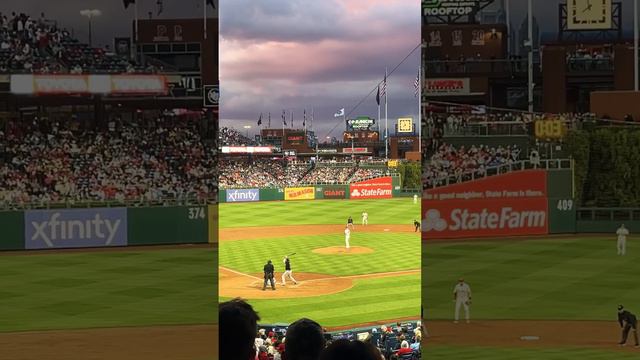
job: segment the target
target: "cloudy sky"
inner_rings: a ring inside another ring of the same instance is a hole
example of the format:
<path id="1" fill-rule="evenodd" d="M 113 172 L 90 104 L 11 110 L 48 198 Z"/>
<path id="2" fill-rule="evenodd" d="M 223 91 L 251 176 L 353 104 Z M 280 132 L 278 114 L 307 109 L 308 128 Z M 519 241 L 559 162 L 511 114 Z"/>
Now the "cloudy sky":
<path id="1" fill-rule="evenodd" d="M 384 78 L 385 67 L 393 68 L 420 43 L 420 2 L 416 0 L 333 0 L 319 1 L 297 0 L 278 0 L 262 1 L 236 0 L 221 2 L 220 14 L 221 32 L 220 50 L 221 108 L 222 125 L 238 127 L 251 124 L 255 130 L 258 117 L 262 111 L 265 126 L 267 114 L 271 111 L 272 127 L 280 127 L 282 109 L 293 110 L 297 128 L 302 124 L 303 109 L 315 112 L 314 129 L 319 137 L 324 138 L 334 126 L 338 125 L 331 135 L 340 137 L 345 125 L 332 115 L 341 107 L 353 116 L 365 115 L 377 118 L 377 107 L 374 94 L 355 110 L 356 105 Z M 389 78 L 389 119 L 410 115 L 415 117 L 418 112 L 417 100 L 413 94 L 413 82 L 417 74 L 419 49 Z"/>

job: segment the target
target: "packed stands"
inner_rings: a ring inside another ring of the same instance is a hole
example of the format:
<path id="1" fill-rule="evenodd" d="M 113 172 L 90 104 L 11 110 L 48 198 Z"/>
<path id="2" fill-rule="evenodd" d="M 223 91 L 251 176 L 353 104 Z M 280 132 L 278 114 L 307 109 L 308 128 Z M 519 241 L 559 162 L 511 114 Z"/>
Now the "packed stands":
<path id="1" fill-rule="evenodd" d="M 68 30 L 58 27 L 56 21 L 47 19 L 43 12 L 36 18 L 27 14 L 14 12 L 10 14 L 0 13 L 0 73 L 72 73 L 76 74 L 89 73 L 93 74 L 150 73 L 162 70 L 152 66 L 143 67 L 102 48 L 94 48 L 75 39 Z"/>
<path id="2" fill-rule="evenodd" d="M 327 346 L 338 340 L 361 341 L 373 344 L 380 352 L 385 360 L 398 359 L 414 360 L 421 358 L 421 342 L 423 333 L 420 321 L 384 325 L 380 326 L 336 332 L 326 332 Z M 257 358 L 272 360 L 282 359 L 286 348 L 286 340 L 287 326 L 259 326 L 255 341 L 255 346 L 257 350 Z"/>
<path id="3" fill-rule="evenodd" d="M 256 146 L 261 145 L 254 140 L 249 138 L 242 134 L 237 130 L 232 128 L 224 127 L 219 128 L 219 141 L 222 146 Z"/>
<path id="4" fill-rule="evenodd" d="M 423 183 L 428 187 L 465 181 L 475 178 L 486 176 L 487 169 L 512 164 L 520 158 L 522 150 L 515 146 L 499 147 L 495 148 L 484 145 L 474 146 L 466 148 L 464 146 L 457 148 L 451 145 L 441 144 L 434 154 L 423 165 Z"/>
<path id="5" fill-rule="evenodd" d="M 322 163 L 287 161 L 280 159 L 234 159 L 228 158 L 219 161 L 220 173 L 220 187 L 225 188 L 253 188 L 276 187 L 288 187 L 300 185 L 331 184 L 345 184 L 377 177 L 385 176 L 390 174 L 386 167 L 373 167 L 351 162 Z"/>
<path id="6" fill-rule="evenodd" d="M 95 202 L 162 204 L 167 201 L 187 202 L 215 198 L 217 191 L 215 157 L 216 148 L 205 146 L 197 128 L 198 122 L 176 117 L 160 115 L 156 118 L 127 122 L 119 118 L 110 121 L 103 127 L 93 126 L 89 129 L 86 123 L 72 119 L 62 122 L 37 117 L 31 121 L 10 120 L 0 125 L 0 208 L 46 207 L 60 205 L 72 206 Z"/>

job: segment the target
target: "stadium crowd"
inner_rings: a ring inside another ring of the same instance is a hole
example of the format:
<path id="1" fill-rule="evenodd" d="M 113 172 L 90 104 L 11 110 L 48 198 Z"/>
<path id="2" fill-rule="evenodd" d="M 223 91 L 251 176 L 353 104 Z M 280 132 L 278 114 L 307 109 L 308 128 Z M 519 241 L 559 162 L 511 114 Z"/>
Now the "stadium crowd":
<path id="1" fill-rule="evenodd" d="M 256 146 L 261 145 L 254 140 L 245 136 L 235 129 L 226 127 L 221 127 L 219 130 L 219 141 L 222 146 Z"/>
<path id="2" fill-rule="evenodd" d="M 329 333 L 313 320 L 303 318 L 294 322 L 287 327 L 275 328 L 258 327 L 259 316 L 248 303 L 239 298 L 219 304 L 220 359 L 257 360 L 374 360 L 415 360 L 421 358 L 420 344 L 423 332 L 420 323 L 412 324 L 398 324 L 388 327 L 372 328 L 365 332 L 345 332 L 336 334 Z"/>
<path id="3" fill-rule="evenodd" d="M 378 168 L 365 168 L 353 163 L 348 167 L 344 164 L 285 161 L 281 159 L 225 159 L 219 161 L 219 182 L 221 188 L 249 188 L 272 187 L 289 187 L 301 185 L 322 184 L 346 184 L 382 176 L 389 175 L 389 170 Z"/>
<path id="4" fill-rule="evenodd" d="M 136 64 L 103 48 L 95 48 L 82 43 L 72 36 L 68 30 L 58 27 L 56 22 L 46 18 L 43 12 L 36 19 L 27 14 L 13 12 L 10 14 L 0 13 L 0 73 L 71 73 L 75 74 L 88 73 L 143 73 L 154 72 L 160 69 L 151 65 L 144 67 Z"/>
<path id="5" fill-rule="evenodd" d="M 483 145 L 477 146 L 472 146 L 468 148 L 462 146 L 458 148 L 447 144 L 441 144 L 423 166 L 423 182 L 428 187 L 440 185 L 445 183 L 458 182 L 485 176 L 488 168 L 494 168 L 503 165 L 512 164 L 517 161 L 520 157 L 521 150 L 516 146 L 499 147 L 495 148 Z"/>
<path id="6" fill-rule="evenodd" d="M 57 203 L 102 202 L 106 201 L 125 202 L 161 203 L 167 199 L 184 201 L 214 197 L 217 193 L 215 157 L 215 150 L 205 147 L 194 122 L 167 116 L 160 116 L 141 122 L 126 122 L 119 118 L 109 121 L 104 127 L 86 128 L 86 124 L 72 119 L 62 122 L 36 117 L 32 121 L 10 120 L 0 127 L 0 207 L 25 206 L 42 207 Z"/>

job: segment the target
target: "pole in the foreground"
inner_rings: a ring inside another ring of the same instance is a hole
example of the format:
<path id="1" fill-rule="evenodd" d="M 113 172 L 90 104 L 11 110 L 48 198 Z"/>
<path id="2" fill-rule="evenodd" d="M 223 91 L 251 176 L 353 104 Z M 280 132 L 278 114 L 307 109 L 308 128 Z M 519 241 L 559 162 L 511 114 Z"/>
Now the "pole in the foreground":
<path id="1" fill-rule="evenodd" d="M 528 0 L 528 39 L 529 43 L 528 62 L 528 111 L 532 114 L 534 107 L 534 96 L 533 92 L 534 88 L 533 79 L 533 52 L 534 48 L 533 31 L 533 9 L 532 0 Z"/>
<path id="2" fill-rule="evenodd" d="M 639 91 L 639 53 L 638 55 L 639 47 L 639 34 L 638 11 L 638 0 L 634 0 L 634 59 L 634 91 Z"/>

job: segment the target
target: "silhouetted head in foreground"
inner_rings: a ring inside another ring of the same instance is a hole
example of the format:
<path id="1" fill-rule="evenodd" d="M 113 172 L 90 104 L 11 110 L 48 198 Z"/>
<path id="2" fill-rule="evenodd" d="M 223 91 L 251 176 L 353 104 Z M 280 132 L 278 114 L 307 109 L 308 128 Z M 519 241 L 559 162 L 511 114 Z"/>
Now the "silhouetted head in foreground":
<path id="1" fill-rule="evenodd" d="M 330 344 L 321 355 L 320 360 L 381 360 L 382 356 L 377 348 L 373 344 L 359 341 L 350 341 L 345 339 L 341 339 Z"/>
<path id="2" fill-rule="evenodd" d="M 286 333 L 285 360 L 318 360 L 320 354 L 325 346 L 325 341 L 324 332 L 321 326 L 316 322 L 309 319 L 303 318 L 291 324 L 288 328 Z"/>
<path id="3" fill-rule="evenodd" d="M 257 329 L 257 322 L 261 319 L 250 305 L 243 300 L 237 298 L 230 301 L 219 304 L 219 319 L 220 359 L 254 360 L 255 356 L 255 337 Z"/>

